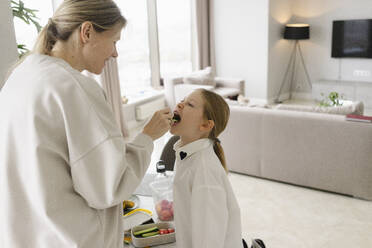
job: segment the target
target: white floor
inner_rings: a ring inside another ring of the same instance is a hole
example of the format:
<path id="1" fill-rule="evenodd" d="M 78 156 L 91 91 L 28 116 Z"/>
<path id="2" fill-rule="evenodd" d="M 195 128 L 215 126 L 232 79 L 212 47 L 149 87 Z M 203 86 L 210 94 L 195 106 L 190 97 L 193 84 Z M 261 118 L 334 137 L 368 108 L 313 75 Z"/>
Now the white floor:
<path id="1" fill-rule="evenodd" d="M 258 238 L 263 239 L 268 247 L 281 247 L 312 248 L 317 247 L 348 248 L 352 247 L 367 248 L 372 248 L 372 202 L 341 195 L 315 190 L 238 174 L 230 173 L 229 177 L 240 205 L 241 209 L 243 236 L 247 239 Z"/>
<path id="2" fill-rule="evenodd" d="M 350 197 L 291 185 L 234 173 L 230 173 L 229 177 L 240 205 L 241 211 L 243 237 L 250 242 L 251 238 L 260 238 L 264 240 L 268 248 L 312 248 L 316 247 L 343 248 L 355 247 L 360 248 L 372 248 L 372 201 L 361 200 Z M 155 173 L 155 164 L 159 159 L 162 149 L 169 135 L 156 141 L 151 165 L 148 172 Z"/>

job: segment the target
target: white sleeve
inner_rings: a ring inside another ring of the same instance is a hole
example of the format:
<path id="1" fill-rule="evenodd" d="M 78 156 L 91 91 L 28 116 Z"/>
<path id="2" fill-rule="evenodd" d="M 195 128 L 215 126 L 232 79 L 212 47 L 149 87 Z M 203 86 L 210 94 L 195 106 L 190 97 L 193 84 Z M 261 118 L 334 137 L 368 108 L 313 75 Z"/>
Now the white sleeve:
<path id="1" fill-rule="evenodd" d="M 153 142 L 151 138 L 144 134 L 139 134 L 133 142 L 125 145 L 122 137 L 108 138 L 98 145 L 77 161 L 71 165 L 71 170 L 74 188 L 88 203 L 92 208 L 103 209 L 120 204 L 124 199 L 128 199 L 140 183 L 149 165 L 153 148 Z"/>
<path id="2" fill-rule="evenodd" d="M 222 187 L 214 186 L 203 186 L 194 188 L 192 192 L 191 208 L 192 220 L 192 248 L 215 248 L 224 247 L 226 233 L 227 231 L 228 215 L 226 197 L 226 192 Z"/>
<path id="3" fill-rule="evenodd" d="M 124 200 L 129 198 L 139 184 L 150 162 L 151 155 L 153 148 L 153 142 L 151 138 L 144 134 L 138 135 L 133 142 L 126 144 L 116 123 L 114 116 L 110 107 L 105 99 L 103 91 L 95 81 L 78 73 L 75 75 L 67 75 L 66 81 L 70 82 L 66 87 L 59 90 L 61 96 L 57 102 L 63 117 L 63 123 L 65 128 L 66 140 L 66 147 L 74 190 L 83 197 L 91 207 L 99 209 L 108 208 L 119 204 Z"/>

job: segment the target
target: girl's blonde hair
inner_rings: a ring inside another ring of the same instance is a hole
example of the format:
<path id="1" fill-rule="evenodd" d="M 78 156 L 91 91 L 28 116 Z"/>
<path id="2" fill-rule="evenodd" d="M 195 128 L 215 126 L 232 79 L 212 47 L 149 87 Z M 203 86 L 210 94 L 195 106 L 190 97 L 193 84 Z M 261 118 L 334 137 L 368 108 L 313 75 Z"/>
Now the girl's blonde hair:
<path id="1" fill-rule="evenodd" d="M 219 95 L 213 92 L 204 89 L 200 89 L 201 94 L 204 101 L 204 117 L 209 120 L 214 120 L 214 126 L 210 132 L 208 138 L 214 141 L 213 148 L 222 165 L 226 172 L 228 171 L 225 158 L 224 152 L 219 139 L 217 138 L 219 134 L 223 132 L 227 125 L 229 118 L 230 114 L 230 110 L 228 105 L 224 99 Z"/>
<path id="2" fill-rule="evenodd" d="M 52 18 L 50 18 L 48 23 L 40 32 L 32 52 L 35 53 L 50 55 L 54 45 L 59 40 L 64 41 L 68 40 L 72 33 L 84 22 L 88 21 L 92 23 L 95 31 L 102 32 L 110 29 L 117 24 L 126 25 L 126 20 L 122 15 L 119 8 L 117 6 L 112 0 L 64 0 L 55 12 Z"/>

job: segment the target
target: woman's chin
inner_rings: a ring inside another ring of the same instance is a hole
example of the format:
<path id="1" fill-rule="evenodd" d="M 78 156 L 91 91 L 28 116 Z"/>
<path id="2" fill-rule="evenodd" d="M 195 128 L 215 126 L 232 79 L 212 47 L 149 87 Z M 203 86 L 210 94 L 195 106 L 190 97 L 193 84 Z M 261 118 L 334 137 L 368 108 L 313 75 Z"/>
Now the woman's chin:
<path id="1" fill-rule="evenodd" d="M 87 68 L 85 69 L 91 73 L 98 75 L 100 75 L 102 72 L 104 67 L 103 66 L 99 68 Z"/>

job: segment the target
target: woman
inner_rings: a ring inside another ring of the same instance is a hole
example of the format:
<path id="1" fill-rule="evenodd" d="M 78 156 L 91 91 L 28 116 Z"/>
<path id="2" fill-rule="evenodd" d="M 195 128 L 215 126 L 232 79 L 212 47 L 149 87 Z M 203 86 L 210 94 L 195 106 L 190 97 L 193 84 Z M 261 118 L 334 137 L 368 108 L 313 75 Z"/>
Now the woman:
<path id="1" fill-rule="evenodd" d="M 240 209 L 227 175 L 227 169 L 223 149 L 218 138 L 225 128 L 228 122 L 230 111 L 228 105 L 220 95 L 204 89 L 199 89 L 194 91 L 184 100 L 176 105 L 174 112 L 176 121 L 172 124 L 171 133 L 181 137 L 174 146 L 176 153 L 174 187 L 174 214 L 177 244 L 177 248 L 198 248 L 203 247 L 226 248 L 234 248 L 243 247 L 241 229 Z"/>
<path id="2" fill-rule="evenodd" d="M 84 70 L 100 74 L 107 59 L 118 56 L 115 45 L 120 38 L 120 32 L 127 22 L 113 1 L 109 0 L 65 0 L 58 9 L 39 35 L 33 53 L 15 68 L 5 84 L 0 94 L 0 136 L 2 140 L 0 144 L 0 184 L 2 238 L 0 247 L 26 247 L 30 248 L 59 247 L 99 248 L 122 247 L 123 243 L 122 214 L 122 201 L 129 198 L 140 182 L 149 164 L 153 146 L 153 141 L 161 136 L 170 128 L 169 121 L 171 114 L 169 109 L 159 110 L 132 143 L 124 144 L 123 138 L 100 86 L 93 80 L 79 73 Z"/>

